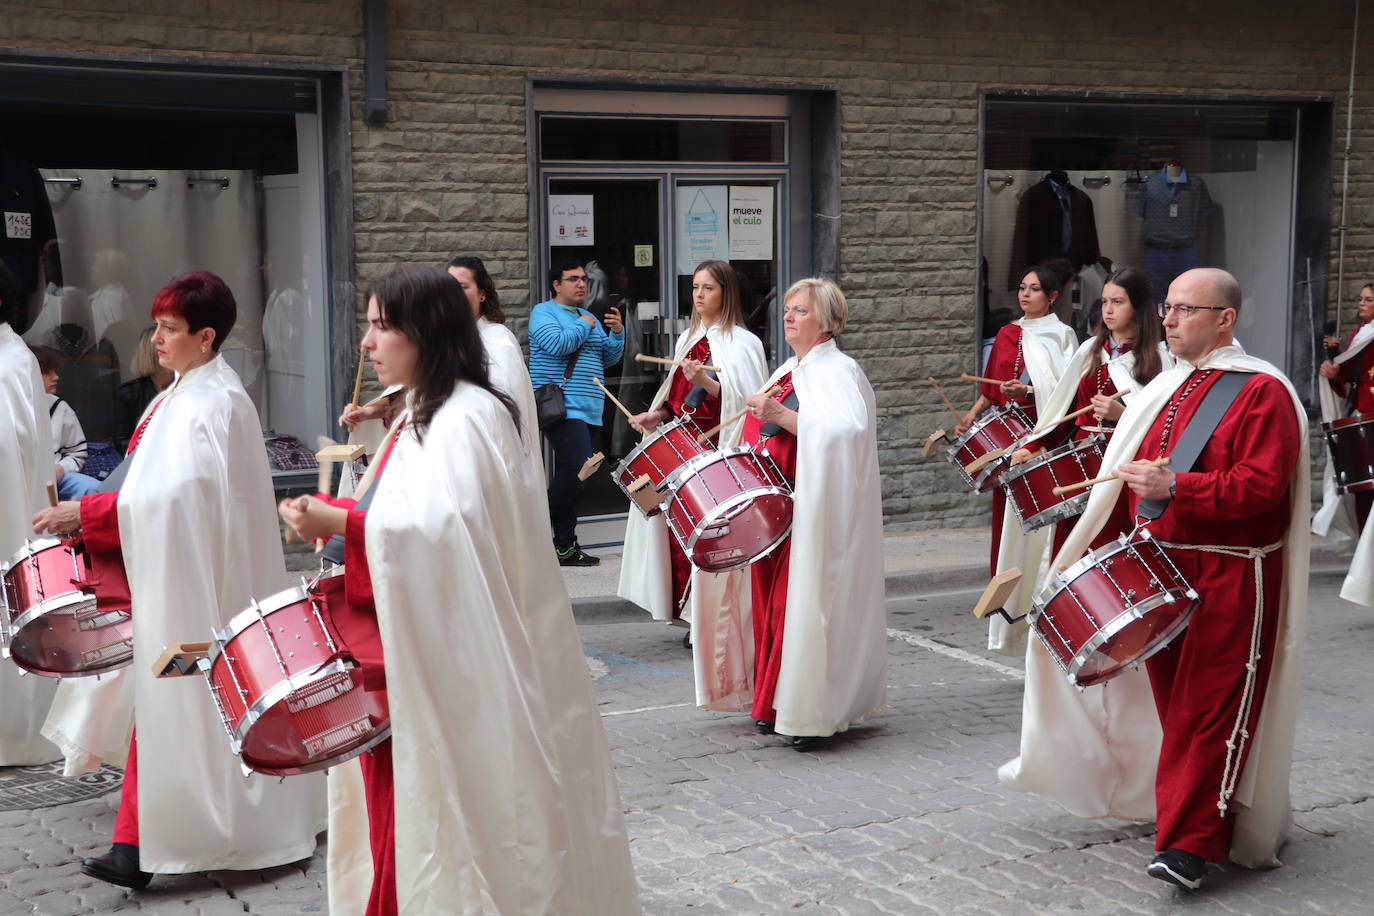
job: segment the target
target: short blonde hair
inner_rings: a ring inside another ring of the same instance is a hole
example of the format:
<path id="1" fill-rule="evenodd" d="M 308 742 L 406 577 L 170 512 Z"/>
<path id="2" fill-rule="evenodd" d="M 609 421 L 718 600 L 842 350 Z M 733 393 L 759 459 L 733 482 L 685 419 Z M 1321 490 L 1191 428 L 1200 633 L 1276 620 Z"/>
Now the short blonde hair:
<path id="1" fill-rule="evenodd" d="M 131 374 L 134 378 L 145 377 L 150 377 L 156 374 L 161 367 L 156 355 L 156 349 L 151 341 L 156 327 L 147 327 L 141 334 L 131 363 Z"/>
<path id="2" fill-rule="evenodd" d="M 807 278 L 795 282 L 788 289 L 784 297 L 784 303 L 798 293 L 805 293 L 816 312 L 818 321 L 822 330 L 833 335 L 841 332 L 846 325 L 848 313 L 847 301 L 842 291 L 833 281 L 823 278 Z"/>

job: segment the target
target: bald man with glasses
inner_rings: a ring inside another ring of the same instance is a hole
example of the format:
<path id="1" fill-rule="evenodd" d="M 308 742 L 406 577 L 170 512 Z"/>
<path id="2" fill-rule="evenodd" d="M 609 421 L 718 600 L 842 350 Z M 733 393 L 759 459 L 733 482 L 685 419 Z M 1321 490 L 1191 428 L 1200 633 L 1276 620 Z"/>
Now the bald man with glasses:
<path id="1" fill-rule="evenodd" d="M 536 391 L 545 384 L 558 384 L 563 390 L 567 417 L 542 429 L 553 451 L 554 465 L 549 477 L 548 497 L 554 546 L 561 566 L 594 566 L 600 559 L 585 553 L 576 541 L 576 500 L 580 482 L 576 474 L 594 450 L 594 442 L 599 438 L 605 397 L 593 380 L 605 376 L 607 368 L 621 361 L 624 350 L 624 338 L 619 309 L 609 308 L 602 324 L 583 306 L 588 290 L 586 270 L 578 260 L 565 259 L 555 262 L 548 275 L 553 298 L 535 305 L 531 313 L 529 331 L 531 383 Z"/>
<path id="2" fill-rule="evenodd" d="M 1248 867 L 1273 867 L 1292 821 L 1288 791 L 1306 605 L 1309 503 L 1307 419 L 1293 386 L 1277 368 L 1244 352 L 1232 339 L 1242 294 L 1233 276 L 1219 269 L 1190 269 L 1173 281 L 1160 311 L 1175 367 L 1158 376 L 1127 406 L 1102 461 L 1118 478 L 1094 487 L 1082 517 L 1053 562 L 1056 569 L 1080 559 L 1123 499 L 1130 518 L 1161 543 L 1201 600 L 1183 634 L 1145 662 L 1146 672 L 1128 671 L 1104 686 L 1079 694 L 1030 655 L 1017 788 L 1049 794 L 1080 815 L 1157 821 L 1156 855 L 1146 872 L 1187 890 L 1200 887 L 1209 862 L 1229 859 Z M 1166 455 L 1172 463 L 1159 467 L 1145 463 Z"/>

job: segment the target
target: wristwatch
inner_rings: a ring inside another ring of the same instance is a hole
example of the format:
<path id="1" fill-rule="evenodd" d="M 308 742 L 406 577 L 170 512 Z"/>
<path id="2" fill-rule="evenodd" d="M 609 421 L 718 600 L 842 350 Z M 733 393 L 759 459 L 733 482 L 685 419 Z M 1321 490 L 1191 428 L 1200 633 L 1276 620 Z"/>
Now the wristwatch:
<path id="1" fill-rule="evenodd" d="M 1176 498 L 1177 482 L 1177 477 L 1176 474 L 1174 478 L 1171 482 L 1169 488 L 1169 498 L 1172 499 Z"/>

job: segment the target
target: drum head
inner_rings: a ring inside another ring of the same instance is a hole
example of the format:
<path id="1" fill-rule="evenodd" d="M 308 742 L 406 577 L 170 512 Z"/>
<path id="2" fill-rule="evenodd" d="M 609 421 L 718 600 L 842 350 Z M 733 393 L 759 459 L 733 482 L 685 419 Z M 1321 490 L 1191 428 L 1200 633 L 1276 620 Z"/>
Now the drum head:
<path id="1" fill-rule="evenodd" d="M 374 746 L 389 736 L 389 713 L 379 693 L 363 690 L 361 668 L 331 671 L 262 708 L 242 739 L 240 753 L 244 764 L 254 770 L 274 775 L 289 775 L 319 771 L 348 760 Z"/>
<path id="2" fill-rule="evenodd" d="M 1079 652 L 1071 666 L 1071 680 L 1082 688 L 1103 682 L 1120 673 L 1128 666 L 1139 664 L 1167 646 L 1187 625 L 1200 602 L 1182 593 L 1171 594 L 1169 599 L 1149 609 L 1133 608 L 1123 613 L 1103 628 L 1101 641 L 1091 642 Z"/>

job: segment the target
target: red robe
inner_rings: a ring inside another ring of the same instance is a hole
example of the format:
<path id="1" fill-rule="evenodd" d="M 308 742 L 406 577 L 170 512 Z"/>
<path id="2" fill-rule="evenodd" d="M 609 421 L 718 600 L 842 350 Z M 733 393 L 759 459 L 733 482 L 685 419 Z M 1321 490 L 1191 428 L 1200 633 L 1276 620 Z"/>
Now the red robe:
<path id="1" fill-rule="evenodd" d="M 367 560 L 365 537 L 366 512 L 354 509 L 355 500 L 333 498 L 318 493 L 316 497 L 348 509 L 344 534 L 345 568 L 342 600 L 337 600 L 337 591 L 330 595 L 329 608 L 331 619 L 350 651 L 362 666 L 364 689 L 379 693 L 384 706 L 386 699 L 383 648 L 376 612 L 371 573 Z M 395 818 L 392 743 L 389 738 L 359 757 L 369 822 L 369 840 L 373 861 L 373 881 L 365 916 L 398 916 L 395 861 Z M 395 442 L 394 436 L 381 456 L 372 485 L 376 485 L 390 458 Z"/>
<path id="2" fill-rule="evenodd" d="M 753 718 L 771 723 L 775 721 L 774 697 L 781 667 L 783 635 L 786 610 L 791 539 L 789 535 L 771 554 L 751 564 L 752 621 L 755 649 Z M 797 438 L 792 433 L 783 430 L 767 440 L 765 447 L 790 484 L 796 479 Z M 757 448 L 763 421 L 747 414 L 743 430 L 743 443 Z M 789 372 L 777 381 L 779 390 L 773 397 L 782 402 L 794 389 Z"/>
<path id="3" fill-rule="evenodd" d="M 1025 362 L 1021 350 L 1022 327 L 1013 323 L 1002 327 L 996 335 L 983 372 L 984 377 L 1002 380 L 1022 379 L 1026 375 Z M 990 575 L 995 576 L 997 572 L 1000 533 L 1006 510 L 1006 497 L 1001 487 L 994 487 L 991 492 L 992 498 L 992 510 L 990 558 Z M 979 393 L 994 405 L 1016 404 L 1025 412 L 1034 424 L 1036 417 L 1034 394 L 1028 394 L 1021 400 L 1010 399 L 1002 393 L 999 386 L 986 383 L 979 383 Z"/>
<path id="4" fill-rule="evenodd" d="M 675 537 L 669 536 L 668 540 L 674 602 L 673 619 L 681 617 L 682 601 L 690 579 L 692 568 L 689 560 Z M 673 367 L 670 385 L 664 406 L 676 417 L 684 416 L 684 401 L 694 386 L 685 376 L 679 367 Z M 694 420 L 705 432 L 719 424 L 721 407 L 719 396 L 707 396 L 691 414 Z M 685 357 L 708 364 L 711 358 L 710 341 L 704 336 L 691 347 Z M 718 439 L 718 435 L 712 438 L 713 443 Z"/>
<path id="5" fill-rule="evenodd" d="M 1226 858 L 1235 814 L 1220 815 L 1218 804 L 1227 763 L 1227 747 L 1241 707 L 1256 613 L 1255 563 L 1252 559 L 1169 547 L 1170 556 L 1201 597 L 1201 604 L 1184 633 L 1146 663 L 1163 731 L 1156 781 L 1157 849 L 1179 848 L 1215 862 Z M 1283 540 L 1289 524 L 1288 486 L 1301 448 L 1290 397 L 1280 380 L 1260 373 L 1247 381 L 1190 471 L 1177 474 L 1175 499 L 1149 529 L 1159 541 L 1183 544 L 1263 547 Z M 1276 635 L 1284 574 L 1283 548 L 1263 558 L 1263 608 L 1258 665 L 1246 729 L 1253 735 L 1265 694 Z M 1182 401 L 1164 447 L 1160 438 L 1173 401 L 1166 405 L 1145 437 L 1136 458 L 1149 459 L 1171 451 L 1187 423 L 1221 373 L 1214 372 Z M 1230 764 L 1239 773 L 1249 749 L 1247 742 Z M 1130 512 L 1133 516 L 1140 499 L 1126 488 Z M 1199 374 L 1195 371 L 1174 396 L 1178 399 Z"/>

